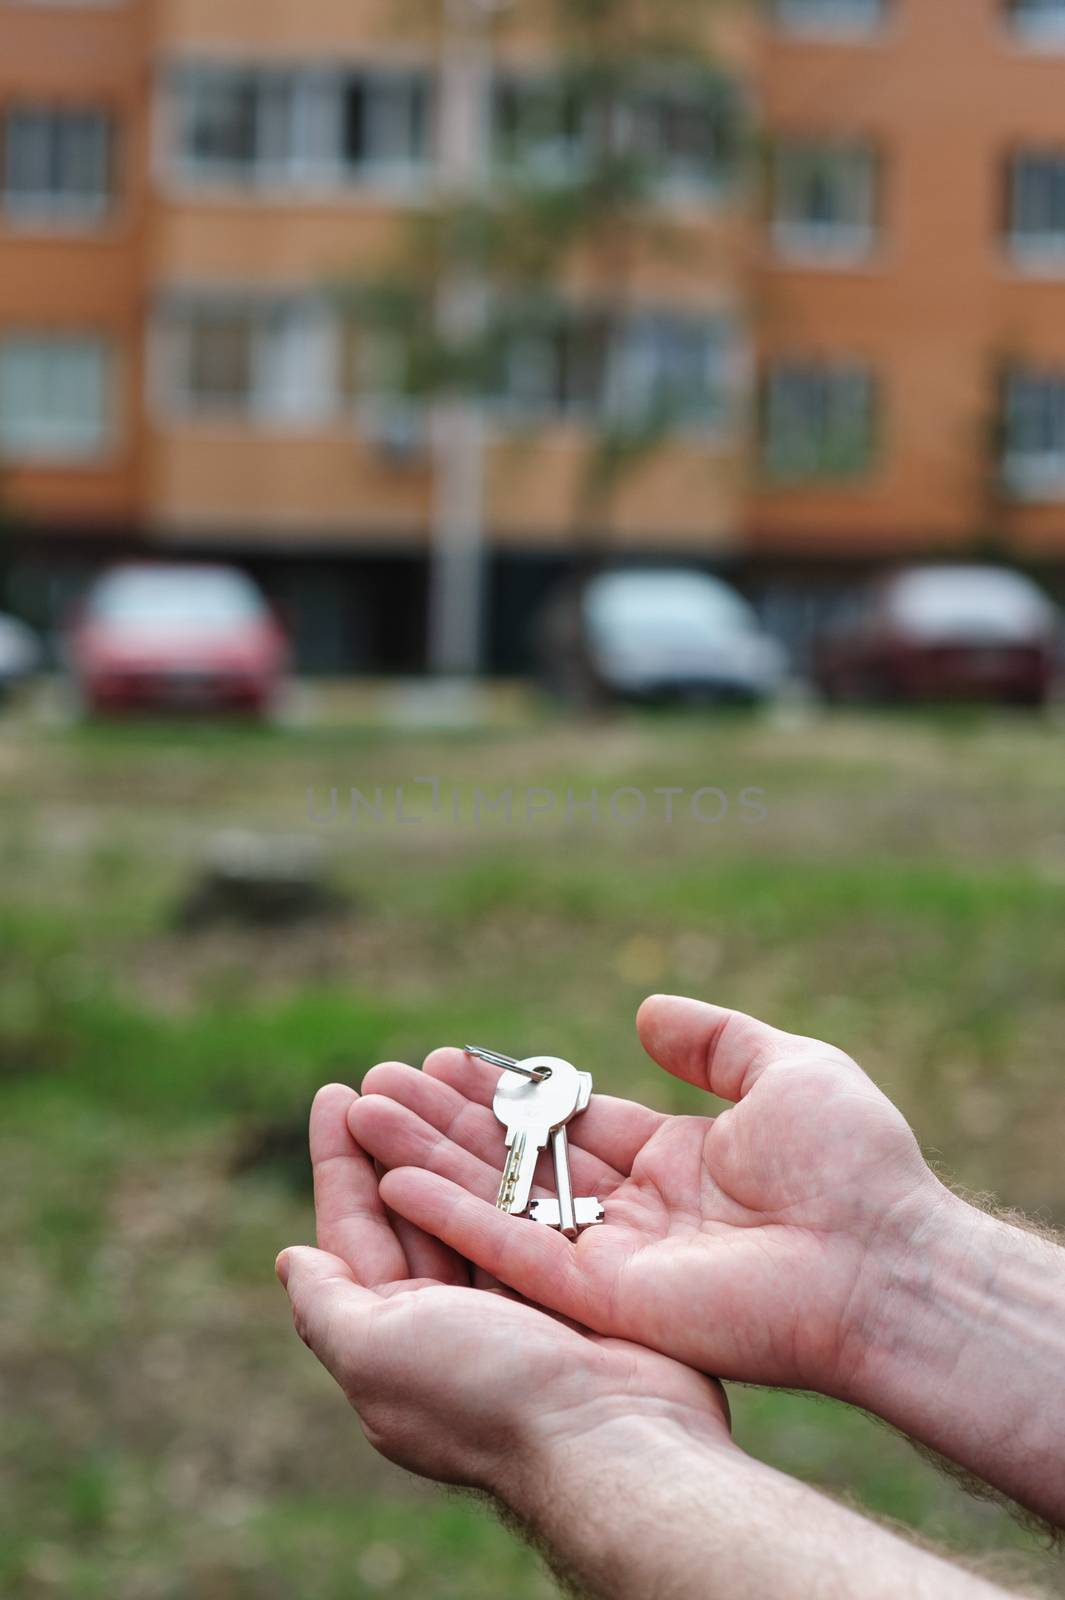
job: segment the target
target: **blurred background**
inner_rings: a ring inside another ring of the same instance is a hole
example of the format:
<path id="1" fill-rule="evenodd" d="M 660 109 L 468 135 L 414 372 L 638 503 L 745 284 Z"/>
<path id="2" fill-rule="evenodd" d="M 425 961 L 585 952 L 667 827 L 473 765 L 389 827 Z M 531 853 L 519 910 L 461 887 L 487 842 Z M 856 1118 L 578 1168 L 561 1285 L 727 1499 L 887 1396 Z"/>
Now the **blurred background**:
<path id="1" fill-rule="evenodd" d="M 278 1246 L 312 1236 L 305 1112 L 317 1084 L 468 1037 L 505 1051 L 561 1053 L 594 1072 L 597 1086 L 679 1111 L 700 1102 L 641 1056 L 631 1018 L 652 988 L 708 995 L 847 1047 L 900 1104 L 946 1175 L 1052 1222 L 1063 1222 L 1065 847 L 1061 648 L 1065 550 L 1065 0 L 299 0 L 4 0 L 0 7 L 0 1074 L 6 1310 L 0 1338 L 0 1589 L 11 1596 L 181 1600 L 551 1596 L 553 1584 L 480 1506 L 422 1487 L 374 1459 L 328 1380 L 296 1344 L 271 1267 Z M 886 1430 L 835 1404 L 736 1388 L 736 1435 L 764 1459 L 980 1558 L 997 1551 L 1065 1594 L 1062 1565 L 1002 1508 L 972 1499 Z"/>

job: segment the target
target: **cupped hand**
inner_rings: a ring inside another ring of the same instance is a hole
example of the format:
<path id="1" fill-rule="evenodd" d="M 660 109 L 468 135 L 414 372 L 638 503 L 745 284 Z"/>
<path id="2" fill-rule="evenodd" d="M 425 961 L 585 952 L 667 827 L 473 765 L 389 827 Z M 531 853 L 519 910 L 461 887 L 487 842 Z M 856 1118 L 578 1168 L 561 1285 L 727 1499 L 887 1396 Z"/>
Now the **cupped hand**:
<path id="1" fill-rule="evenodd" d="M 881 1298 L 889 1293 L 894 1265 L 948 1194 L 931 1173 L 903 1116 L 849 1057 L 825 1043 L 785 1033 L 741 1013 L 679 997 L 655 996 L 642 1006 L 636 1023 L 647 1052 L 668 1071 L 735 1103 L 716 1116 L 665 1116 L 640 1105 L 596 1094 L 569 1129 L 574 1192 L 603 1199 L 606 1219 L 571 1243 L 549 1228 L 498 1212 L 493 1205 L 503 1158 L 503 1133 L 490 1108 L 497 1072 L 453 1049 L 434 1052 L 421 1072 L 392 1062 L 373 1068 L 347 1119 L 361 1145 L 386 1167 L 381 1193 L 391 1208 L 527 1297 L 604 1334 L 636 1342 L 723 1378 L 808 1388 L 853 1398 L 868 1362 Z"/>
<path id="2" fill-rule="evenodd" d="M 727 1435 L 727 1409 L 720 1386 L 653 1351 L 588 1333 L 523 1302 L 409 1221 L 390 1214 L 382 1200 L 374 1167 L 350 1132 L 360 1097 L 336 1083 L 319 1091 L 311 1111 L 310 1138 L 319 1249 L 292 1246 L 278 1257 L 278 1273 L 288 1292 L 298 1333 L 335 1378 L 358 1413 L 369 1441 L 387 1457 L 422 1475 L 506 1495 L 508 1479 L 548 1457 L 555 1442 L 597 1427 L 616 1414 L 670 1414 L 695 1431 Z"/>

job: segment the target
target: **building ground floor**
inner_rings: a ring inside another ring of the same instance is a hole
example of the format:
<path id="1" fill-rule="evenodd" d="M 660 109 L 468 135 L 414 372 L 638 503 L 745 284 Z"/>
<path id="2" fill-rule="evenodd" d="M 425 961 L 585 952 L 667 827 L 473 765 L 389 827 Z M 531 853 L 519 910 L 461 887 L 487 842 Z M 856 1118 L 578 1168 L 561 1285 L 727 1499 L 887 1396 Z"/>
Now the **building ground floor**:
<path id="1" fill-rule="evenodd" d="M 154 540 L 126 529 L 102 527 L 76 533 L 40 526 L 9 529 L 0 542 L 0 607 L 14 610 L 38 628 L 53 653 L 64 623 L 94 575 L 115 561 L 134 559 L 230 562 L 251 573 L 278 612 L 293 643 L 296 670 L 309 676 L 416 675 L 426 672 L 430 562 L 426 547 L 316 545 L 303 539 L 268 544 L 226 536 Z M 879 575 L 900 564 L 881 549 L 806 556 L 745 549 L 702 555 L 690 545 L 674 550 L 650 540 L 615 557 L 593 549 L 490 547 L 486 555 L 483 666 L 487 675 L 522 676 L 537 670 L 538 621 L 552 594 L 563 584 L 604 564 L 696 567 L 727 579 L 751 600 L 771 633 L 783 643 L 799 673 L 808 665 L 814 641 L 832 619 Z M 1062 554 L 1017 562 L 1065 605 L 1065 546 Z M 944 552 L 944 559 L 1011 562 L 1009 551 L 974 541 L 970 547 Z M 933 560 L 941 553 L 930 543 L 924 557 Z M 906 541 L 906 562 L 919 543 Z"/>

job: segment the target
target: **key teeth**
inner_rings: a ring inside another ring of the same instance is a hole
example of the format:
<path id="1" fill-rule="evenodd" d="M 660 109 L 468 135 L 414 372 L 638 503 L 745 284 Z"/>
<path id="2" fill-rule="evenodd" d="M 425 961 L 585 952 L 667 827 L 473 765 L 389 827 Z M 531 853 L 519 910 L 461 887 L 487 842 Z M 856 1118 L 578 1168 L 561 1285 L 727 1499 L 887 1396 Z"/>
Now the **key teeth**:
<path id="1" fill-rule="evenodd" d="M 560 1224 L 558 1199 L 552 1197 L 541 1197 L 531 1201 L 526 1215 L 532 1220 L 543 1225 L 558 1228 Z M 578 1232 L 604 1221 L 605 1211 L 603 1204 L 593 1197 L 582 1197 L 574 1200 Z"/>

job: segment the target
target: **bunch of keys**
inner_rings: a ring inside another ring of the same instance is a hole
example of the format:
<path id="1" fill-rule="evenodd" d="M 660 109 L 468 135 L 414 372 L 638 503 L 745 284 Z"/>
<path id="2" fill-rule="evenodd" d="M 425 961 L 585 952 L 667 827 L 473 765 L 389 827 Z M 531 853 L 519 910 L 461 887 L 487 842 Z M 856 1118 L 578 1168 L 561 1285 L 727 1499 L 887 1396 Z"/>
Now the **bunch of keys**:
<path id="1" fill-rule="evenodd" d="M 575 1238 L 580 1230 L 603 1220 L 603 1207 L 596 1198 L 574 1198 L 569 1164 L 567 1123 L 588 1106 L 592 1090 L 592 1077 L 562 1058 L 538 1056 L 520 1060 L 475 1046 L 465 1046 L 466 1053 L 504 1069 L 493 1099 L 493 1111 L 506 1130 L 507 1155 L 496 1208 L 559 1229 L 567 1238 Z M 557 1199 L 531 1199 L 531 1189 L 539 1154 L 550 1143 L 552 1148 Z"/>

